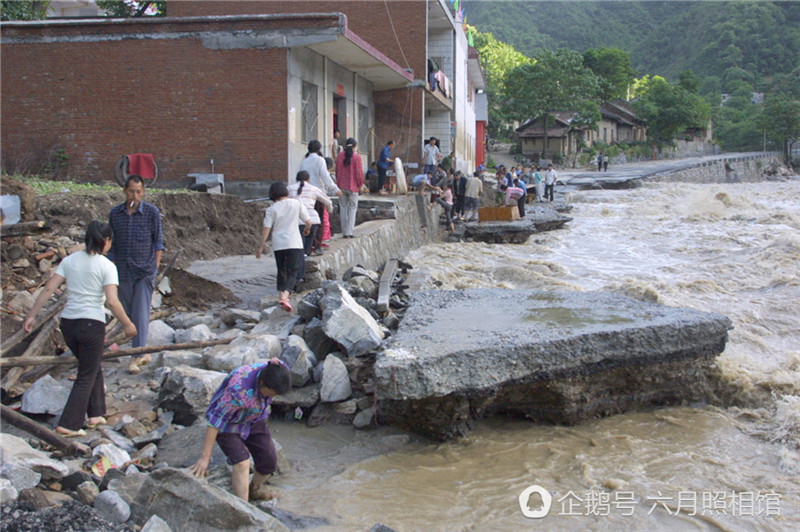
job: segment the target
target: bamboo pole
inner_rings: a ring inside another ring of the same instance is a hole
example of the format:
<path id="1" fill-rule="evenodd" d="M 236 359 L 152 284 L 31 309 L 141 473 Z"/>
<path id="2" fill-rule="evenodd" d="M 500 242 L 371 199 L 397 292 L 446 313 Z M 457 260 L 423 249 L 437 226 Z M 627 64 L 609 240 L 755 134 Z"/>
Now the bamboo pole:
<path id="1" fill-rule="evenodd" d="M 138 355 L 163 351 L 203 348 L 218 345 L 228 344 L 233 341 L 233 338 L 228 338 L 201 342 L 192 342 L 177 344 L 170 344 L 126 349 L 122 349 L 114 351 L 108 350 L 103 353 L 103 359 L 113 359 L 127 356 Z M 78 363 L 76 358 L 70 357 L 53 356 L 51 357 L 20 357 L 0 359 L 0 369 L 37 365 L 70 365 Z"/>

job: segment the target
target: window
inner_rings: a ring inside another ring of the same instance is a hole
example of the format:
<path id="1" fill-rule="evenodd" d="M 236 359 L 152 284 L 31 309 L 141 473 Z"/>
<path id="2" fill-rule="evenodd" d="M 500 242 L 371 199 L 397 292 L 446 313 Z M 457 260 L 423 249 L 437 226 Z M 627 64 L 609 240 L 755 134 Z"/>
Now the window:
<path id="1" fill-rule="evenodd" d="M 318 114 L 317 93 L 318 93 L 316 85 L 304 81 L 302 87 L 301 131 L 301 141 L 306 143 L 317 137 L 316 133 L 317 127 Z"/>
<path id="2" fill-rule="evenodd" d="M 367 106 L 359 104 L 358 107 L 358 138 L 357 140 L 360 147 L 360 151 L 365 152 L 369 152 L 370 148 L 368 143 L 369 139 L 369 111 Z"/>

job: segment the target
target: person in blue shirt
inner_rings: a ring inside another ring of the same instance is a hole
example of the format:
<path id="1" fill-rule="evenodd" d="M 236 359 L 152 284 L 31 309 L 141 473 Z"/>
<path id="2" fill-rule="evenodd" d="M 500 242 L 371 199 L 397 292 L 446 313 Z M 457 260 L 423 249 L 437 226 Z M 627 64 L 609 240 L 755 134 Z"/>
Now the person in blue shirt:
<path id="1" fill-rule="evenodd" d="M 156 206 L 143 201 L 145 191 L 143 178 L 138 175 L 130 175 L 124 185 L 125 202 L 112 208 L 109 215 L 109 224 L 113 230 L 114 238 L 108 256 L 117 267 L 119 274 L 119 298 L 125 311 L 135 325 L 138 332 L 131 342 L 133 348 L 146 346 L 150 319 L 151 303 L 155 280 L 165 247 L 164 243 L 160 210 Z M 134 374 L 141 372 L 139 366 L 150 362 L 150 354 L 131 357 L 128 371 Z"/>
<path id="2" fill-rule="evenodd" d="M 379 194 L 387 195 L 387 191 L 384 188 L 386 180 L 386 173 L 391 163 L 391 150 L 394 144 L 393 140 L 389 140 L 383 148 L 380 153 L 377 165 L 378 167 L 378 186 Z"/>

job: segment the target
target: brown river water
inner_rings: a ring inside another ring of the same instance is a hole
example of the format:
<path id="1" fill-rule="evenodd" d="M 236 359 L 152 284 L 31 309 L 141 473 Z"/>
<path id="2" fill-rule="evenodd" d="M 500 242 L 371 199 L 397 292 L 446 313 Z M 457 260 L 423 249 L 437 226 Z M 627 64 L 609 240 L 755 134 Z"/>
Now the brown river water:
<path id="1" fill-rule="evenodd" d="M 420 277 L 448 289 L 479 287 L 607 291 L 666 304 L 726 314 L 735 323 L 725 352 L 717 359 L 722 376 L 720 400 L 714 405 L 685 405 L 616 415 L 573 427 L 552 426 L 505 418 L 482 420 L 471 434 L 457 442 L 435 443 L 388 430 L 356 431 L 346 427 L 310 430 L 297 423 L 274 422 L 273 433 L 296 463 L 292 474 L 278 480 L 280 507 L 299 514 L 326 517 L 331 523 L 313 530 L 366 530 L 380 522 L 399 531 L 446 531 L 589 530 L 694 531 L 719 530 L 800 531 L 800 179 L 786 182 L 699 185 L 673 183 L 651 184 L 631 191 L 582 191 L 570 193 L 574 220 L 563 230 L 534 235 L 524 246 L 453 243 L 428 245 L 406 257 Z"/>

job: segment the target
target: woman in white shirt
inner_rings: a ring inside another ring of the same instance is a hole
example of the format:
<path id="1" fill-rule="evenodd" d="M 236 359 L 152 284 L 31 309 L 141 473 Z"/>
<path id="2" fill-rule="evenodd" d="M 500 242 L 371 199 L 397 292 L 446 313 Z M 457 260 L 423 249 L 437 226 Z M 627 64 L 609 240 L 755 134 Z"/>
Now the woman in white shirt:
<path id="1" fill-rule="evenodd" d="M 58 266 L 54 274 L 40 293 L 23 323 L 23 327 L 28 333 L 33 331 L 35 318 L 45 303 L 57 288 L 66 280 L 67 302 L 61 316 L 61 330 L 66 343 L 78 361 L 78 373 L 56 429 L 58 433 L 68 437 L 85 436 L 86 432 L 82 428 L 88 415 L 88 428 L 107 423 L 104 417 L 106 410 L 103 374 L 101 365 L 105 334 L 105 320 L 104 303 L 123 326 L 127 336 L 131 337 L 136 334 L 136 328 L 125 312 L 117 296 L 118 276 L 116 267 L 105 255 L 111 247 L 113 233 L 109 224 L 93 220 L 88 225 L 85 237 L 86 251 L 78 251 L 65 258 Z"/>
<path id="2" fill-rule="evenodd" d="M 321 152 L 322 146 L 320 140 L 311 140 L 308 145 L 308 150 L 306 155 L 300 165 L 299 170 L 308 172 L 309 176 L 309 183 L 320 189 L 330 196 L 341 196 L 342 194 L 331 175 L 330 176 L 329 166 Z M 318 202 L 314 207 L 320 218 L 322 227 L 317 232 L 315 239 L 315 249 L 322 250 L 324 237 L 330 234 L 330 221 L 328 212 L 325 208 L 323 202 Z"/>
<path id="3" fill-rule="evenodd" d="M 306 256 L 310 256 L 312 252 L 314 242 L 321 225 L 321 219 L 319 214 L 315 209 L 315 203 L 320 202 L 329 214 L 332 209 L 333 205 L 331 201 L 325 193 L 317 187 L 309 183 L 310 176 L 307 171 L 302 170 L 297 173 L 296 182 L 288 187 L 289 193 L 289 197 L 298 199 L 306 208 L 312 223 L 311 231 L 309 235 L 303 235 L 303 242 L 304 252 Z M 321 254 L 321 249 L 316 251 Z M 299 278 L 304 279 L 303 274 Z"/>
<path id="4" fill-rule="evenodd" d="M 272 246 L 277 268 L 277 289 L 279 293 L 279 305 L 288 312 L 292 312 L 293 308 L 289 300 L 289 293 L 294 290 L 304 263 L 303 241 L 299 227 L 302 221 L 305 225 L 302 234 L 308 236 L 311 231 L 312 222 L 305 206 L 298 199 L 290 198 L 287 184 L 281 181 L 273 183 L 270 187 L 270 199 L 275 203 L 266 210 L 264 219 L 261 239 L 255 254 L 256 258 L 260 258 L 267 239 L 272 233 Z"/>

